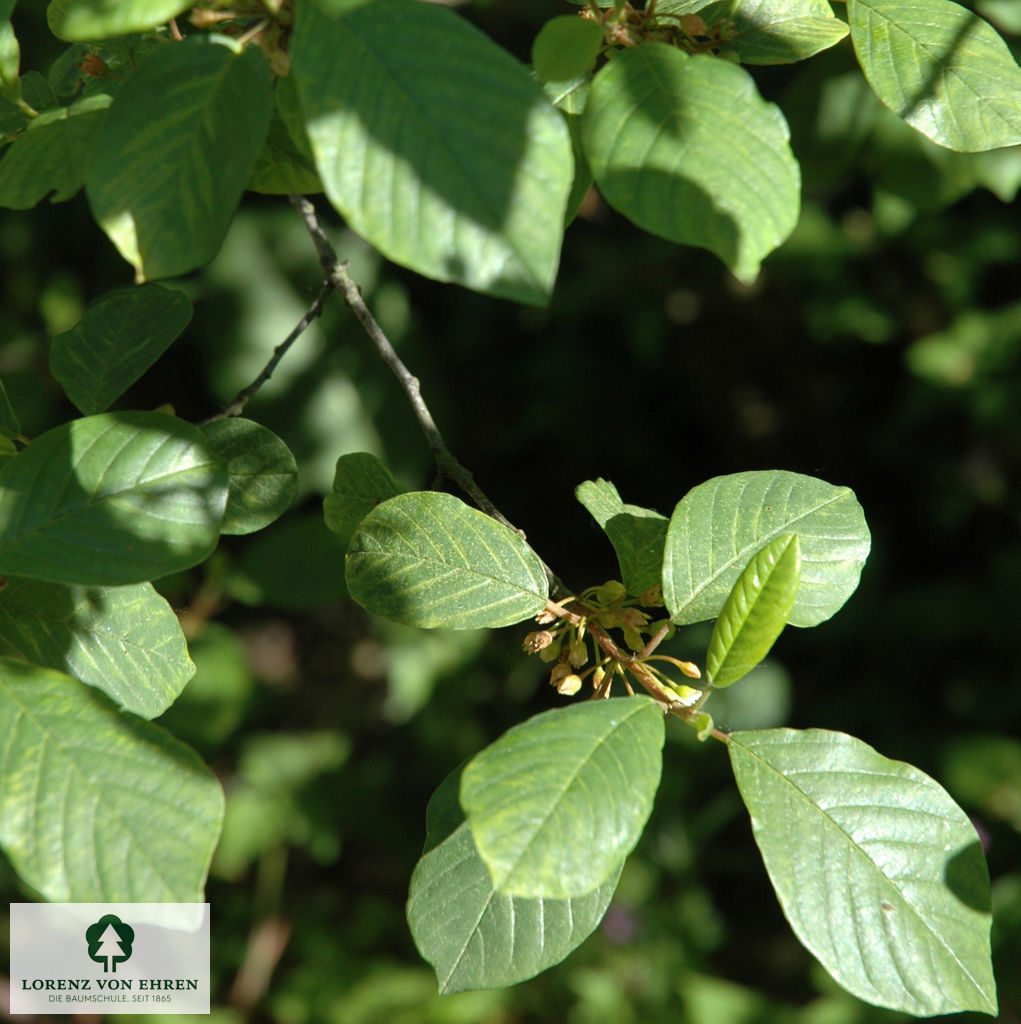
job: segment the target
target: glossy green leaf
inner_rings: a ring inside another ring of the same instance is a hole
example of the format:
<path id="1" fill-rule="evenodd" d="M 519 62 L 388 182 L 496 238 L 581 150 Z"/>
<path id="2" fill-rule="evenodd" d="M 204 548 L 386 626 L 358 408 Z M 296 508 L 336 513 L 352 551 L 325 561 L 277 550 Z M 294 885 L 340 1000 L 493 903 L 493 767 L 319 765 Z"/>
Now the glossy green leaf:
<path id="1" fill-rule="evenodd" d="M 194 752 L 159 727 L 122 713 L 106 697 L 61 673 L 0 658 L 0 747 L 5 751 L 0 766 L 0 843 L 18 874 L 51 902 L 201 902 L 205 878 L 223 818 L 223 793 L 215 777 Z M 156 836 L 173 838 L 170 843 L 153 843 Z"/>
<path id="2" fill-rule="evenodd" d="M 220 36 L 190 35 L 183 42 L 165 45 L 147 56 L 119 90 L 98 137 L 85 187 L 93 215 L 124 258 L 135 267 L 138 281 L 182 274 L 208 261 L 218 250 L 267 134 L 272 108 L 271 77 L 262 53 L 255 47 L 238 52 L 234 44 Z"/>
<path id="3" fill-rule="evenodd" d="M 402 489 L 396 482 L 385 465 L 373 455 L 361 452 L 343 455 L 338 459 L 331 493 L 325 496 L 323 504 L 325 523 L 332 531 L 348 541 L 361 520 L 380 503 L 401 493 Z"/>
<path id="4" fill-rule="evenodd" d="M 661 582 L 664 545 L 668 526 L 667 518 L 652 510 L 623 503 L 614 485 L 601 478 L 595 481 L 586 481 L 577 487 L 575 493 L 578 500 L 590 513 L 607 535 L 616 552 L 621 571 L 621 580 L 630 594 L 637 596 Z"/>
<path id="5" fill-rule="evenodd" d="M 290 507 L 297 493 L 298 473 L 295 458 L 285 443 L 270 430 L 250 420 L 233 417 L 205 423 L 200 429 L 213 452 L 226 464 L 228 473 L 228 500 L 220 532 L 234 535 L 251 533 L 262 529 L 278 518 Z"/>
<path id="6" fill-rule="evenodd" d="M 798 166 L 790 150 L 788 126 L 778 108 L 759 97 L 752 79 L 743 68 L 708 55 L 689 56 L 667 44 L 653 43 L 622 51 L 595 76 L 582 119 L 582 142 L 598 187 L 609 203 L 643 229 L 675 242 L 698 246 L 714 252 L 742 282 L 755 279 L 762 259 L 789 235 L 798 220 L 800 180 Z"/>
<path id="7" fill-rule="evenodd" d="M 309 4 L 298 10 L 291 46 L 293 69 L 317 166 L 329 199 L 351 227 L 391 260 L 434 278 L 525 302 L 547 302 L 558 265 L 566 202 L 572 178 L 572 158 L 567 129 L 522 65 L 461 17 L 440 6 L 404 0 L 377 0 L 326 14 Z"/>
<path id="8" fill-rule="evenodd" d="M 20 422 L 7 394 L 6 388 L 0 380 L 0 437 L 12 440 L 20 436 L 21 432 Z"/>
<path id="9" fill-rule="evenodd" d="M 566 82 L 586 73 L 592 69 L 603 46 L 603 29 L 596 22 L 573 15 L 558 16 L 545 23 L 537 35 L 532 48 L 532 62 L 535 73 L 540 82 Z"/>
<path id="10" fill-rule="evenodd" d="M 751 818 L 754 835 L 780 903 L 798 938 L 843 987 L 865 1001 L 920 1016 L 975 1010 L 996 1015 L 996 992 L 990 960 L 990 881 L 979 839 L 969 819 L 936 782 L 912 766 L 885 758 L 856 738 L 829 731 L 780 729 L 732 734 L 728 745 L 735 777 Z"/>
<path id="11" fill-rule="evenodd" d="M 1002 38 L 980 16 L 949 0 L 848 0 L 847 6 L 854 48 L 868 81 L 882 102 L 925 136 L 950 149 L 968 152 L 982 151 L 1021 143 L 1021 71 Z"/>
<path id="12" fill-rule="evenodd" d="M 125 710 L 147 719 L 159 716 L 173 703 L 195 671 L 178 618 L 165 600 L 147 583 L 113 588 L 70 586 L 26 579 L 9 579 L 0 594 L 0 638 L 33 663 L 60 670 L 102 691 Z"/>
<path id="13" fill-rule="evenodd" d="M 698 13 L 711 36 L 715 26 L 725 27 L 720 42 L 721 51 L 735 53 L 742 63 L 769 65 L 800 61 L 836 44 L 848 34 L 848 26 L 836 17 L 826 0 L 723 0 L 707 3 L 702 0 L 661 0 L 656 9 L 658 14 Z"/>
<path id="14" fill-rule="evenodd" d="M 77 325 L 53 339 L 50 354 L 50 370 L 73 403 L 85 415 L 103 412 L 147 370 L 182 332 L 191 320 L 192 306 L 185 294 L 154 284 L 145 284 L 104 298 L 92 304 Z"/>
<path id="15" fill-rule="evenodd" d="M 55 202 L 67 200 L 74 196 L 84 184 L 87 170 L 100 128 L 106 117 L 112 99 L 105 95 L 95 95 L 81 100 L 69 106 L 47 111 L 31 121 L 27 129 L 15 138 L 4 151 L 0 164 L 0 206 L 16 209 L 28 209 L 48 196 Z"/>
<path id="16" fill-rule="evenodd" d="M 90 41 L 141 32 L 160 26 L 193 6 L 193 0 L 50 0 L 47 9 L 47 19 L 51 30 L 58 38 L 68 41 Z"/>
<path id="17" fill-rule="evenodd" d="M 140 582 L 185 569 L 203 560 L 215 548 L 227 498 L 227 471 L 196 428 L 172 416 L 156 413 L 105 413 L 65 423 L 45 433 L 0 468 L 0 574 L 71 583 L 110 585 Z"/>
<path id="18" fill-rule="evenodd" d="M 637 842 L 650 813 L 660 779 L 665 720 L 657 702 L 642 696 L 578 703 L 542 713 L 513 728 L 471 760 L 462 776 L 460 797 L 476 847 L 489 872 L 495 891 L 505 895 L 568 900 L 591 893 L 608 882 Z"/>
<path id="19" fill-rule="evenodd" d="M 706 654 L 706 675 L 715 689 L 729 686 L 746 675 L 763 660 L 789 620 L 801 582 L 800 547 L 797 534 L 786 534 L 771 542 L 754 556 L 735 584 L 714 625 Z"/>
<path id="20" fill-rule="evenodd" d="M 798 533 L 801 556 L 801 583 L 789 621 L 794 626 L 813 626 L 833 616 L 856 588 L 871 544 L 863 512 L 852 491 L 812 477 L 779 470 L 740 473 L 714 478 L 694 488 L 677 505 L 670 520 L 664 552 L 663 575 L 664 600 L 673 621 L 683 624 L 716 618 L 739 576 L 755 553 L 784 534 Z"/>
<path id="21" fill-rule="evenodd" d="M 453 496 L 436 492 L 411 492 L 382 502 L 362 519 L 350 543 L 346 560 L 346 579 L 350 595 L 371 613 L 411 626 L 462 629 L 509 625 L 533 616 L 546 606 L 548 581 L 539 558 L 519 535 Z"/>
<path id="22" fill-rule="evenodd" d="M 586 896 L 563 900 L 507 896 L 497 892 L 477 851 L 458 799 L 461 770 L 457 770 L 444 781 L 431 799 L 427 813 L 429 824 L 426 849 L 412 876 L 406 913 L 411 933 L 422 956 L 433 966 L 441 993 L 506 987 L 528 979 L 562 960 L 588 937 L 603 917 L 615 891 L 622 864 L 606 883 Z"/>

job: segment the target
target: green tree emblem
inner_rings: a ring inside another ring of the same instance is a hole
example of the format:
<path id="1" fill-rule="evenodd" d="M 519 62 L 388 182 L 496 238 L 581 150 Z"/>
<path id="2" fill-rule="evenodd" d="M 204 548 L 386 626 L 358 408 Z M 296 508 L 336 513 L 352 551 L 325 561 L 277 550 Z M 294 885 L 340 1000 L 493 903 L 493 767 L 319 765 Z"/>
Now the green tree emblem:
<path id="1" fill-rule="evenodd" d="M 134 929 L 114 915 L 108 913 L 86 929 L 86 937 L 90 959 L 104 964 L 104 973 L 111 972 L 115 973 L 117 964 L 127 960 L 131 957 Z"/>

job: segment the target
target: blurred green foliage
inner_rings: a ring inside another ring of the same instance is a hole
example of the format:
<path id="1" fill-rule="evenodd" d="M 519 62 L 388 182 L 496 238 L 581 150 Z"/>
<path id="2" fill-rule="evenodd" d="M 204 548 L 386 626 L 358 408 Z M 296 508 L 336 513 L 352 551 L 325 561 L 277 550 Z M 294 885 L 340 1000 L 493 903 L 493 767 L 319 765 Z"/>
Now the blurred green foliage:
<path id="1" fill-rule="evenodd" d="M 383 263 L 336 221 L 326 221 L 335 245 L 422 387 L 451 447 L 535 548 L 576 588 L 612 576 L 612 553 L 572 494 L 577 482 L 603 475 L 630 501 L 667 512 L 692 485 L 718 473 L 781 466 L 855 488 L 875 538 L 860 590 L 825 631 L 788 631 L 758 678 L 713 700 L 722 727 L 814 726 L 842 728 L 938 777 L 972 815 L 983 837 L 994 883 L 994 946 L 1003 1021 L 1021 1017 L 1021 630 L 1021 223 L 1016 202 L 1021 150 L 955 155 L 922 140 L 867 98 L 839 48 L 801 67 L 758 70 L 763 92 L 783 106 L 806 180 L 801 223 L 753 286 L 739 286 L 710 255 L 641 235 L 591 195 L 566 240 L 558 286 L 548 310 L 529 309 L 430 282 Z M 512 632 L 440 636 L 374 622 L 344 598 L 342 557 L 317 511 L 341 453 L 375 451 L 407 486 L 429 486 L 431 457 L 398 390 L 339 303 L 332 303 L 245 411 L 285 439 L 301 466 L 301 500 L 279 523 L 252 537 L 225 538 L 217 557 L 191 575 L 160 582 L 189 625 L 198 673 L 164 721 L 208 757 L 228 792 L 228 822 L 209 886 L 220 1021 L 350 1024 L 497 1024 L 515 1022 L 882 1024 L 899 1016 L 866 1006 L 839 991 L 791 936 L 762 871 L 722 750 L 699 746 L 674 722 L 655 812 L 602 927 L 568 962 L 513 990 L 441 997 L 409 938 L 403 914 L 408 879 L 422 844 L 427 797 L 452 768 L 523 717 L 558 702 Z M 284 202 L 251 195 L 214 263 L 183 283 L 196 308 L 189 330 L 116 407 L 151 408 L 167 402 L 192 420 L 211 415 L 253 378 L 314 297 L 319 271 L 302 224 Z M 130 277 L 78 197 L 63 205 L 0 213 L 0 373 L 27 436 L 73 414 L 46 370 L 49 340 L 78 320 L 86 303 Z M 493 0 L 465 12 L 524 60 L 549 4 Z M 21 4 L 14 15 L 24 48 L 44 42 L 40 5 Z M 1005 33 L 1021 31 L 1014 4 L 987 0 L 980 8 Z M 696 657 L 706 641 L 698 626 L 677 638 L 670 653 Z M 11 901 L 31 897 L 3 864 L 0 884 Z"/>

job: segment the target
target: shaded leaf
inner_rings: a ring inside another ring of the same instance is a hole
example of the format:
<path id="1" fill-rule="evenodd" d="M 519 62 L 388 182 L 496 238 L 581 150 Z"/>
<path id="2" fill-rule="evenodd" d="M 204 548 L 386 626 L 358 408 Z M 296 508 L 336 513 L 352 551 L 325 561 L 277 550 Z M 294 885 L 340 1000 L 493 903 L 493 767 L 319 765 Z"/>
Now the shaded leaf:
<path id="1" fill-rule="evenodd" d="M 124 714 L 98 692 L 52 670 L 0 658 L 0 745 L 6 754 L 0 765 L 0 843 L 20 876 L 50 901 L 99 902 L 199 902 L 223 817 L 223 793 L 214 776 L 194 752 L 159 727 Z M 153 835 L 173 837 L 173 843 L 153 844 Z"/>
<path id="2" fill-rule="evenodd" d="M 706 654 L 706 668 L 709 681 L 716 688 L 725 688 L 745 676 L 763 660 L 788 621 L 800 584 L 800 549 L 797 534 L 786 534 L 767 545 L 753 558 L 734 586 L 714 625 Z"/>
<path id="3" fill-rule="evenodd" d="M 227 497 L 227 471 L 196 428 L 176 418 L 158 413 L 107 413 L 72 421 L 46 432 L 0 468 L 0 570 L 1 574 L 70 583 L 109 585 L 140 582 L 190 567 L 203 560 L 216 546 Z"/>
<path id="4" fill-rule="evenodd" d="M 348 541 L 359 522 L 381 502 L 402 493 L 402 488 L 398 485 L 385 465 L 373 455 L 361 452 L 343 455 L 338 459 L 331 493 L 324 497 L 324 519 L 329 529 Z"/>
<path id="5" fill-rule="evenodd" d="M 854 737 L 828 731 L 779 729 L 732 734 L 728 746 L 739 789 L 751 816 L 754 835 L 782 907 L 798 938 L 843 987 L 865 1001 L 920 1016 L 975 1010 L 996 1015 L 996 995 L 990 960 L 990 896 L 988 872 L 977 835 L 968 818 L 937 783 L 914 767 L 887 759 Z"/>
<path id="6" fill-rule="evenodd" d="M 536 614 L 546 606 L 548 581 L 539 558 L 519 535 L 453 496 L 436 492 L 411 492 L 384 501 L 362 519 L 350 543 L 346 560 L 346 578 L 350 595 L 372 613 L 407 625 L 461 629 L 510 625 Z"/>
<path id="7" fill-rule="evenodd" d="M 497 893 L 478 853 L 458 801 L 461 768 L 446 778 L 430 801 L 427 814 L 430 820 L 427 847 L 412 876 L 407 907 L 408 924 L 420 953 L 434 968 L 441 993 L 509 986 L 524 981 L 562 960 L 588 937 L 603 917 L 615 891 L 622 864 L 606 883 L 586 896 L 562 900 L 508 896 Z"/>
<path id="8" fill-rule="evenodd" d="M 252 421 L 235 417 L 204 423 L 200 429 L 213 451 L 228 467 L 228 499 L 220 532 L 229 535 L 247 534 L 260 530 L 274 521 L 290 507 L 297 493 L 298 473 L 295 459 L 287 445 L 270 430 Z"/>
<path id="9" fill-rule="evenodd" d="M 677 505 L 671 517 L 664 551 L 663 594 L 673 622 L 684 624 L 716 618 L 735 583 L 756 551 L 785 534 L 798 533 L 801 554 L 801 583 L 789 621 L 796 626 L 813 626 L 834 615 L 856 588 L 870 547 L 870 535 L 860 506 L 850 488 L 834 486 L 818 479 L 785 471 L 756 471 L 716 477 L 694 488 Z"/>
<path id="10" fill-rule="evenodd" d="M 789 235 L 798 219 L 800 178 L 797 164 L 790 150 L 788 128 L 778 107 L 761 99 L 748 72 L 736 65 L 705 55 L 689 56 L 669 45 L 654 42 L 621 52 L 595 76 L 582 119 L 583 146 L 596 181 L 607 202 L 641 228 L 671 241 L 702 247 L 714 252 L 742 282 L 755 279 L 762 259 Z"/>
<path id="11" fill-rule="evenodd" d="M 119 91 L 100 132 L 85 186 L 94 217 L 141 280 L 180 275 L 208 261 L 218 250 L 267 133 L 272 109 L 271 77 L 264 57 L 256 47 L 239 52 L 234 44 L 220 36 L 192 35 L 181 42 L 163 46 L 147 56 Z"/>
<path id="12" fill-rule="evenodd" d="M 270 194 L 310 194 L 322 192 L 323 187 L 315 167 L 314 158 L 306 136 L 293 77 L 288 76 L 278 80 L 274 92 L 274 108 L 266 140 L 253 168 L 246 186 L 248 190 Z"/>
<path id="13" fill-rule="evenodd" d="M 193 0 L 50 0 L 47 9 L 47 20 L 54 35 L 66 41 L 88 41 L 144 31 L 161 25 L 193 6 Z"/>
<path id="14" fill-rule="evenodd" d="M 491 40 L 449 9 L 407 0 L 378 0 L 366 5 L 344 5 L 329 16 L 310 4 L 299 9 L 291 45 L 293 69 L 318 170 L 330 201 L 354 230 L 389 258 L 427 276 L 529 303 L 547 302 L 558 265 L 565 207 L 572 176 L 572 160 L 567 128 L 524 68 Z"/>
<path id="15" fill-rule="evenodd" d="M 144 718 L 157 718 L 173 703 L 195 671 L 179 621 L 165 599 L 148 583 L 112 588 L 71 586 L 31 580 L 11 579 L 0 593 L 0 637 L 32 662 L 64 672 L 104 692 L 123 709 Z"/>
<path id="16" fill-rule="evenodd" d="M 460 798 L 478 851 L 488 870 L 495 890 L 503 895 L 566 899 L 587 895 L 609 881 L 637 842 L 647 820 L 660 779 L 664 733 L 663 714 L 654 700 L 641 696 L 580 703 L 542 713 L 513 728 L 471 760 L 462 775 Z"/>
<path id="17" fill-rule="evenodd" d="M 595 481 L 585 481 L 577 487 L 575 493 L 578 500 L 590 513 L 607 535 L 616 552 L 621 571 L 621 580 L 629 593 L 636 596 L 661 582 L 664 545 L 668 526 L 667 518 L 652 510 L 623 503 L 614 485 L 601 478 Z"/>
<path id="18" fill-rule="evenodd" d="M 102 412 L 142 376 L 184 330 L 192 318 L 192 305 L 183 293 L 154 284 L 145 284 L 104 298 L 90 305 L 79 324 L 52 339 L 49 368 L 73 403 L 86 415 Z"/>
<path id="19" fill-rule="evenodd" d="M 11 440 L 20 436 L 21 432 L 20 422 L 8 396 L 6 389 L 0 380 L 0 436 Z"/>
<path id="20" fill-rule="evenodd" d="M 94 95 L 71 105 L 42 113 L 7 147 L 0 162 L 0 206 L 16 209 L 28 209 L 48 196 L 55 202 L 67 200 L 74 196 L 84 184 L 88 167 L 100 128 L 106 117 L 111 101 L 109 96 Z"/>
<path id="21" fill-rule="evenodd" d="M 593 68 L 604 41 L 602 27 L 594 21 L 571 15 L 556 17 L 545 23 L 535 39 L 532 49 L 532 62 L 536 76 L 540 82 L 566 82 L 585 74 Z"/>
<path id="22" fill-rule="evenodd" d="M 950 0 L 927 0 L 923 5 L 914 0 L 848 0 L 847 7 L 854 48 L 868 81 L 883 103 L 925 136 L 950 149 L 968 152 L 982 151 L 1021 143 L 1021 71 L 1003 40 L 991 26 L 974 13 Z"/>

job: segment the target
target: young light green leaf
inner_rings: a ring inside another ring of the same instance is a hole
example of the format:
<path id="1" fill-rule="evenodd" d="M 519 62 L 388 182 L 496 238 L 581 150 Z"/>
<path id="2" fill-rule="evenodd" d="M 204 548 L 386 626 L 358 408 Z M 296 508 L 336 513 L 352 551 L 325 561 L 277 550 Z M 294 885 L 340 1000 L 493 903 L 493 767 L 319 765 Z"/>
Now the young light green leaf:
<path id="1" fill-rule="evenodd" d="M 614 485 L 601 478 L 595 481 L 585 481 L 577 487 L 575 493 L 578 500 L 590 513 L 607 535 L 616 552 L 621 571 L 621 580 L 629 593 L 636 596 L 661 582 L 664 545 L 668 526 L 667 518 L 652 510 L 623 503 Z"/>
<path id="2" fill-rule="evenodd" d="M 5 753 L 0 766 L 0 842 L 18 874 L 50 901 L 94 902 L 196 902 L 202 899 L 203 885 L 222 822 L 224 799 L 216 778 L 195 753 L 160 727 L 122 713 L 106 697 L 59 672 L 0 658 L 0 745 Z M 173 843 L 153 845 L 152 836 L 173 836 Z"/>
<path id="3" fill-rule="evenodd" d="M 572 157 L 567 128 L 523 67 L 460 16 L 440 6 L 404 0 L 379 0 L 365 5 L 348 5 L 327 15 L 309 3 L 298 11 L 291 43 L 293 69 L 318 170 L 329 199 L 353 229 L 388 257 L 425 275 L 516 300 L 540 304 L 548 300 L 558 264 L 566 202 L 572 178 Z"/>
<path id="4" fill-rule="evenodd" d="M 6 389 L 0 380 L 0 437 L 12 440 L 20 436 L 21 432 L 20 422 L 8 396 Z"/>
<path id="5" fill-rule="evenodd" d="M 978 836 L 966 815 L 936 782 L 911 765 L 887 759 L 856 738 L 829 731 L 778 729 L 731 734 L 728 746 L 735 777 L 751 818 L 754 835 L 780 903 L 798 938 L 844 988 L 865 1001 L 922 1017 L 971 1010 L 995 1015 L 998 1007 L 990 959 L 990 880 Z"/>
<path id="6" fill-rule="evenodd" d="M 273 99 L 270 72 L 258 47 L 241 50 L 221 36 L 195 35 L 151 52 L 119 90 L 97 140 L 85 187 L 94 217 L 141 280 L 180 275 L 208 261 L 218 250 L 268 131 Z"/>
<path id="7" fill-rule="evenodd" d="M 595 76 L 582 119 L 582 142 L 596 181 L 607 202 L 643 229 L 675 242 L 710 249 L 745 283 L 755 279 L 762 259 L 789 235 L 799 218 L 799 168 L 790 150 L 787 124 L 776 106 L 761 99 L 749 74 L 739 66 L 704 54 L 691 57 L 666 44 L 652 43 L 622 51 Z"/>
<path id="8" fill-rule="evenodd" d="M 195 671 L 177 615 L 149 583 L 112 588 L 70 586 L 26 579 L 9 579 L 0 594 L 0 637 L 31 662 L 59 670 L 101 690 L 125 710 L 147 719 L 158 717 L 173 703 Z"/>
<path id="9" fill-rule="evenodd" d="M 587 895 L 607 883 L 636 844 L 647 821 L 660 780 L 664 732 L 663 715 L 655 701 L 643 696 L 579 703 L 542 713 L 515 727 L 476 756 L 463 771 L 460 797 L 478 853 L 487 867 L 495 891 L 503 895 L 565 900 Z"/>
<path id="10" fill-rule="evenodd" d="M 110 585 L 140 582 L 185 569 L 203 560 L 215 548 L 227 498 L 227 471 L 196 428 L 172 416 L 156 413 L 106 413 L 72 421 L 46 432 L 0 468 L 0 574 L 67 583 Z"/>
<path id="11" fill-rule="evenodd" d="M 9 5 L 1 5 L 0 10 L 0 97 L 15 103 L 20 98 L 21 92 L 19 76 L 20 66 L 20 46 L 9 18 L 10 11 L 3 10 Z"/>
<path id="12" fill-rule="evenodd" d="M 85 416 L 102 412 L 147 370 L 182 332 L 191 320 L 192 306 L 185 294 L 154 284 L 145 284 L 106 297 L 92 304 L 77 325 L 53 339 L 50 354 L 50 370 L 73 402 Z"/>
<path id="13" fill-rule="evenodd" d="M 28 127 L 11 142 L 0 161 L 0 206 L 16 209 L 28 209 L 50 195 L 52 202 L 64 201 L 74 196 L 85 183 L 86 173 L 100 127 L 105 119 L 112 99 L 108 96 L 101 94 L 85 98 L 69 106 L 46 111 L 31 121 Z"/>
<path id="14" fill-rule="evenodd" d="M 731 685 L 746 675 L 763 660 L 789 619 L 801 581 L 801 562 L 799 541 L 797 534 L 785 534 L 767 545 L 755 555 L 737 581 L 714 625 L 706 654 L 706 672 L 709 682 L 717 689 Z"/>
<path id="15" fill-rule="evenodd" d="M 540 82 L 567 82 L 592 70 L 603 44 L 603 29 L 596 22 L 573 15 L 558 16 L 545 23 L 535 39 L 532 49 L 532 61 L 536 76 Z"/>
<path id="16" fill-rule="evenodd" d="M 623 863 L 605 884 L 585 896 L 563 900 L 507 896 L 497 893 L 476 847 L 458 800 L 461 769 L 449 775 L 430 800 L 427 816 L 430 820 L 426 849 L 411 878 L 407 908 L 408 925 L 421 955 L 433 966 L 441 993 L 504 987 L 519 983 L 560 962 L 589 936 L 603 917 L 615 890 Z"/>
<path id="17" fill-rule="evenodd" d="M 812 626 L 824 621 L 837 612 L 857 586 L 870 546 L 870 536 L 861 508 L 851 490 L 811 477 L 780 470 L 740 473 L 714 478 L 694 488 L 677 504 L 669 524 L 663 562 L 663 594 L 671 619 L 681 625 L 716 618 L 743 569 L 758 550 L 785 534 L 798 533 L 801 556 L 801 583 L 789 621 L 793 626 Z"/>
<path id="18" fill-rule="evenodd" d="M 212 450 L 228 466 L 228 500 L 220 532 L 229 535 L 248 534 L 262 529 L 281 516 L 291 505 L 297 492 L 298 474 L 295 458 L 285 443 L 271 431 L 255 422 L 236 417 L 207 422 L 200 427 Z"/>
<path id="19" fill-rule="evenodd" d="M 343 455 L 337 461 L 331 493 L 325 496 L 323 504 L 325 521 L 330 530 L 347 540 L 351 537 L 359 522 L 378 504 L 401 493 L 402 489 L 382 462 L 370 453 L 359 452 Z"/>
<path id="20" fill-rule="evenodd" d="M 720 46 L 721 50 L 734 52 L 743 63 L 765 65 L 799 62 L 835 44 L 848 35 L 848 26 L 836 17 L 826 0 L 718 0 L 701 6 L 696 5 L 698 15 L 710 30 L 719 23 L 730 23 Z M 656 8 L 660 14 L 671 11 L 673 4 L 660 4 Z"/>
<path id="21" fill-rule="evenodd" d="M 145 31 L 161 25 L 193 6 L 193 0 L 50 0 L 47 9 L 47 20 L 54 35 L 66 41 L 91 41 Z"/>
<path id="22" fill-rule="evenodd" d="M 940 145 L 956 151 L 975 152 L 1021 144 L 1021 71 L 1002 38 L 980 16 L 949 0 L 927 0 L 923 5 L 914 0 L 848 0 L 847 6 L 853 44 L 866 77 L 880 99 L 911 126 Z"/>
<path id="23" fill-rule="evenodd" d="M 346 579 L 350 595 L 368 611 L 392 621 L 425 628 L 438 627 L 462 629 L 510 625 L 535 615 L 547 605 L 548 581 L 540 559 L 518 534 L 453 496 L 436 492 L 411 492 L 382 502 L 362 519 L 351 540 L 346 559 Z"/>

